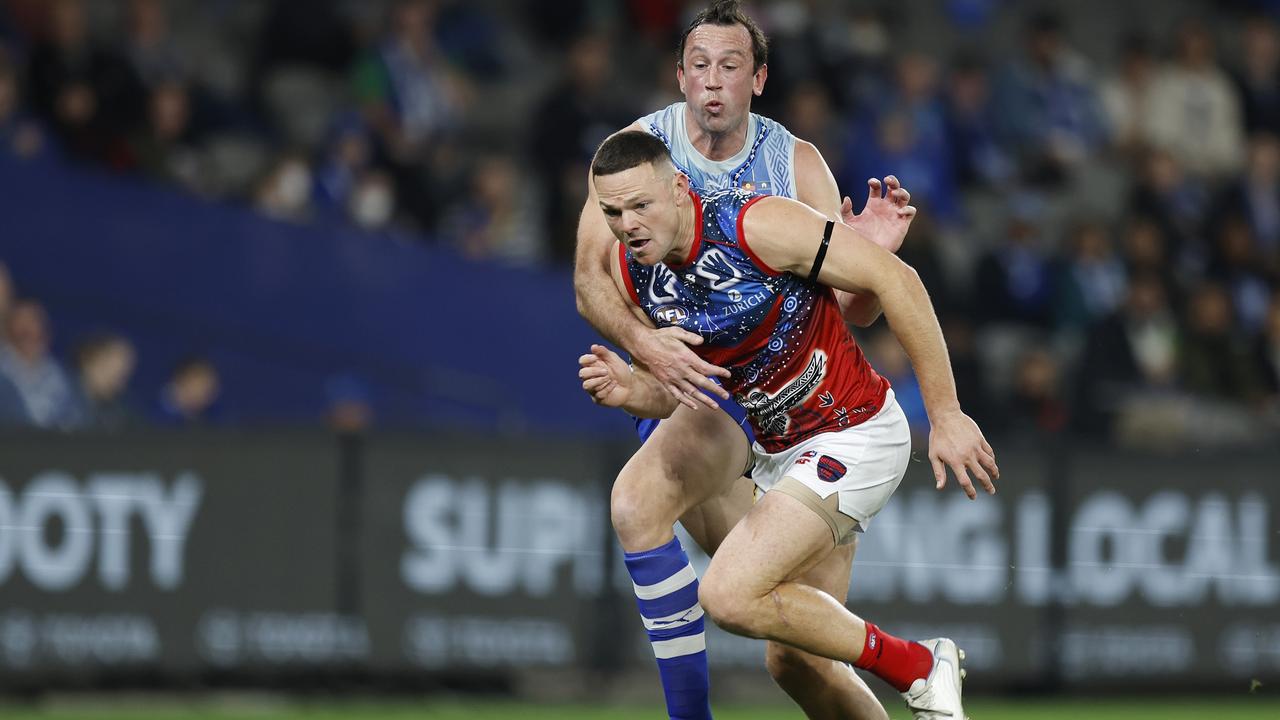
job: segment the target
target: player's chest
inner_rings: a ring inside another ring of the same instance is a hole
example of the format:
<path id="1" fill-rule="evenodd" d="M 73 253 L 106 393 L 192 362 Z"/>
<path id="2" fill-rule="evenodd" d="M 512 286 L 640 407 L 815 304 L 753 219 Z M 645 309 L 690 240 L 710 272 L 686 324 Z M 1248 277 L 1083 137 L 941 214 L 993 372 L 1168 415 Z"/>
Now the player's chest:
<path id="1" fill-rule="evenodd" d="M 732 248 L 713 247 L 701 253 L 695 262 L 679 268 L 672 268 L 662 264 L 642 269 L 641 283 L 637 289 L 641 306 L 657 326 L 678 326 L 701 335 L 708 346 L 734 346 L 766 322 L 774 308 L 781 303 L 787 287 L 786 276 L 770 276 L 762 272 Z"/>

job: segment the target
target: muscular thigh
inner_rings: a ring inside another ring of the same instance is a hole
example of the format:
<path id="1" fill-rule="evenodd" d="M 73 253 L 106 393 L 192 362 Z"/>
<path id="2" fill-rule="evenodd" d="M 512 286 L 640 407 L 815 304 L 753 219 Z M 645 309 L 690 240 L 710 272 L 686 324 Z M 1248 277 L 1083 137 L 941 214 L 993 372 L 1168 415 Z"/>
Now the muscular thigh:
<path id="1" fill-rule="evenodd" d="M 822 590 L 843 604 L 847 599 L 850 582 L 851 570 L 857 544 L 856 536 L 852 542 L 835 547 L 831 552 L 795 578 L 797 582 Z"/>
<path id="2" fill-rule="evenodd" d="M 809 508 L 793 497 L 779 493 L 767 493 L 754 505 L 741 522 L 734 526 L 714 557 L 707 573 L 709 581 L 713 573 L 718 583 L 750 595 L 763 595 L 780 583 L 799 580 L 828 562 L 835 545 L 826 522 Z M 837 578 L 823 575 L 827 583 L 835 582 Z"/>
<path id="3" fill-rule="evenodd" d="M 619 482 L 639 485 L 645 492 L 670 498 L 678 508 L 676 515 L 680 516 L 704 501 L 729 493 L 747 465 L 750 449 L 742 429 L 723 411 L 704 408 L 693 410 L 680 405 L 671 417 L 663 421 L 630 460 L 619 476 Z"/>
<path id="4" fill-rule="evenodd" d="M 728 484 L 724 491 L 710 497 L 693 507 L 680 517 L 681 524 L 707 555 L 713 555 L 730 531 L 746 514 L 750 509 L 754 500 L 755 484 L 750 478 L 741 477 Z"/>

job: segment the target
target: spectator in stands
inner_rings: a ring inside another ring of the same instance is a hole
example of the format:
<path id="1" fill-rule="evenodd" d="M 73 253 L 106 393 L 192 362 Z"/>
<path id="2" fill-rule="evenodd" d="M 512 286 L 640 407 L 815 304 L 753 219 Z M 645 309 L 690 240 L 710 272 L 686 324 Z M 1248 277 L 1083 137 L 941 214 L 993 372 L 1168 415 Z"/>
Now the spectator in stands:
<path id="1" fill-rule="evenodd" d="M 1124 223 L 1121 247 L 1126 277 L 1138 275 L 1152 275 L 1158 277 L 1162 286 L 1170 292 L 1169 300 L 1175 306 L 1181 305 L 1181 297 L 1165 238 L 1159 223 L 1143 215 L 1133 215 Z"/>
<path id="2" fill-rule="evenodd" d="M 73 424 L 76 429 L 93 430 L 119 430 L 138 423 L 140 417 L 126 394 L 135 367 L 136 355 L 132 344 L 125 337 L 114 334 L 101 334 L 89 338 L 78 346 L 75 355 L 78 378 L 76 417 Z"/>
<path id="3" fill-rule="evenodd" d="M 468 81 L 452 68 L 437 48 L 434 28 L 439 4 L 433 0 L 397 0 L 392 6 L 388 33 L 373 51 L 357 63 L 355 74 L 355 95 L 394 177 L 400 195 L 397 204 L 411 212 L 423 228 L 433 228 L 439 216 L 440 204 L 433 193 L 435 180 L 442 172 L 438 165 L 446 158 L 444 138 L 458 126 L 471 92 Z"/>
<path id="4" fill-rule="evenodd" d="M 1167 292 L 1159 276 L 1141 272 L 1130 279 L 1124 306 L 1094 327 L 1088 335 L 1079 368 L 1074 417 L 1082 433 L 1110 436 L 1113 423 L 1132 397 L 1152 394 L 1175 389 L 1178 378 L 1178 350 L 1181 334 L 1174 314 L 1169 305 Z"/>
<path id="5" fill-rule="evenodd" d="M 1259 131 L 1250 137 L 1246 169 L 1243 174 L 1225 188 L 1218 203 L 1217 215 L 1241 215 L 1246 219 L 1256 244 L 1259 261 L 1273 271 L 1280 271 L 1280 139 L 1271 132 Z"/>
<path id="6" fill-rule="evenodd" d="M 1166 241 L 1170 263 L 1181 273 L 1198 272 L 1202 269 L 1206 250 L 1203 237 L 1210 206 L 1210 195 L 1204 183 L 1187 177 L 1176 158 L 1164 150 L 1152 149 L 1141 163 L 1141 174 L 1134 183 L 1128 204 L 1129 211 L 1157 222 Z"/>
<path id="7" fill-rule="evenodd" d="M 1157 65 L 1146 36 L 1134 33 L 1121 40 L 1120 66 L 1103 80 L 1099 94 L 1102 107 L 1106 117 L 1108 137 L 1111 145 L 1132 159 L 1139 159 L 1147 143 L 1147 126 L 1150 121 L 1153 90 L 1157 74 Z"/>
<path id="8" fill-rule="evenodd" d="M 831 49 L 823 48 L 826 52 L 839 58 L 834 79 L 839 94 L 838 103 L 844 107 L 856 107 L 868 105 L 877 101 L 883 92 L 885 78 L 891 74 L 895 48 L 895 40 L 890 23 L 894 16 L 888 8 L 868 4 L 855 6 L 832 24 L 831 32 L 819 34 L 823 38 L 831 38 Z"/>
<path id="9" fill-rule="evenodd" d="M 1220 180 L 1239 170 L 1244 162 L 1244 126 L 1238 89 L 1217 62 L 1211 33 L 1202 21 L 1187 21 L 1179 29 L 1174 62 L 1161 71 L 1152 90 L 1146 137 L 1153 146 L 1173 155 L 1187 172 L 1199 178 Z"/>
<path id="10" fill-rule="evenodd" d="M 947 99 L 946 112 L 948 143 L 951 148 L 957 183 L 964 187 L 993 186 L 1009 181 L 1016 171 L 1014 160 L 1001 142 L 998 125 L 991 120 L 995 117 L 990 82 L 986 68 L 978 58 L 968 54 L 959 56 L 952 64 L 946 86 Z"/>
<path id="11" fill-rule="evenodd" d="M 84 6 L 82 0 L 52 0 L 47 6 L 50 30 L 47 37 L 33 47 L 28 60 L 26 89 L 31 108 L 50 125 L 65 150 L 73 157 L 119 167 L 128 165 L 127 136 L 138 124 L 143 106 L 141 88 L 128 63 L 117 53 L 94 44 L 89 36 Z"/>
<path id="12" fill-rule="evenodd" d="M 1229 297 L 1237 327 L 1250 336 L 1257 335 L 1265 322 L 1271 291 L 1269 279 L 1265 273 L 1263 258 L 1257 249 L 1249 224 L 1241 216 L 1232 214 L 1227 216 L 1216 223 L 1216 237 L 1207 270 L 1206 276 L 1219 284 Z"/>
<path id="13" fill-rule="evenodd" d="M 544 230 L 549 235 L 552 256 L 566 262 L 573 257 L 578 219 L 582 210 L 582 200 L 587 194 L 587 169 L 596 148 L 610 133 L 635 121 L 639 113 L 627 107 L 621 99 L 613 95 L 611 43 L 603 34 L 591 33 L 579 37 L 570 45 L 566 54 L 563 81 L 553 88 L 536 106 L 526 142 L 531 152 L 532 165 L 539 174 L 537 184 L 545 193 L 545 211 Z M 675 84 L 669 74 L 666 83 Z M 674 73 L 674 69 L 669 63 L 668 72 Z"/>
<path id="14" fill-rule="evenodd" d="M 206 424 L 219 419 L 219 408 L 217 404 L 220 394 L 220 379 L 216 368 L 209 359 L 197 355 L 181 361 L 175 367 L 162 390 L 156 410 L 155 419 L 159 424 L 171 426 L 182 426 Z"/>
<path id="15" fill-rule="evenodd" d="M 135 135 L 132 144 L 132 152 L 139 169 L 150 178 L 180 186 L 190 192 L 199 193 L 210 191 L 205 182 L 207 175 L 206 162 L 198 144 L 198 139 L 190 123 L 191 101 L 187 87 L 175 81 L 160 81 L 149 91 L 147 121 L 144 131 Z"/>
<path id="16" fill-rule="evenodd" d="M 1280 36 L 1273 18 L 1259 14 L 1246 20 L 1240 32 L 1241 64 L 1234 76 L 1242 101 L 1244 128 L 1250 134 L 1257 132 L 1280 133 Z"/>
<path id="17" fill-rule="evenodd" d="M 47 314 L 40 303 L 30 299 L 16 301 L 6 319 L 7 344 L 0 348 L 0 372 L 16 390 L 31 423 L 37 427 L 51 429 L 67 429 L 74 423 L 75 402 L 72 384 L 62 367 L 50 353 L 50 334 Z"/>
<path id="18" fill-rule="evenodd" d="M 528 195 L 519 191 L 518 169 L 509 157 L 494 155 L 478 161 L 469 184 L 470 191 L 445 222 L 444 233 L 466 256 L 530 264 L 544 258 L 544 240 L 534 212 L 527 202 Z"/>
<path id="19" fill-rule="evenodd" d="M 937 92 L 936 67 L 932 60 L 920 54 L 908 54 L 900 60 L 895 70 L 894 93 L 851 124 L 841 164 L 845 171 L 840 179 L 840 187 L 861 187 L 868 178 L 894 174 L 911 190 L 913 202 L 940 222 L 947 223 L 959 220 L 959 210 L 955 177 L 943 103 Z"/>
<path id="20" fill-rule="evenodd" d="M 348 199 L 347 207 L 348 217 L 355 225 L 363 230 L 376 232 L 386 230 L 395 218 L 397 210 L 395 189 L 392 177 L 384 171 L 373 169 L 360 171 Z"/>
<path id="21" fill-rule="evenodd" d="M 17 74 L 5 48 L 0 44 L 0 154 L 12 154 L 18 157 L 29 157 L 39 154 L 45 145 L 44 134 L 38 122 L 23 111 L 20 105 L 20 93 Z"/>
<path id="22" fill-rule="evenodd" d="M 1192 294 L 1187 311 L 1187 331 L 1185 339 L 1180 348 L 1180 363 L 1183 384 L 1188 391 L 1196 395 L 1244 404 L 1261 399 L 1262 391 L 1260 379 L 1255 376 L 1255 368 L 1249 356 L 1249 349 L 1242 341 L 1235 327 L 1230 295 L 1220 284 L 1204 281 Z"/>
<path id="23" fill-rule="evenodd" d="M 1016 198 L 1011 202 L 1008 229 L 999 245 L 987 252 L 979 261 L 977 269 L 976 290 L 979 315 L 988 321 L 1044 330 L 1050 328 L 1053 315 L 1053 260 L 1046 248 L 1041 233 L 1043 203 L 1038 197 L 1028 195 Z"/>
<path id="24" fill-rule="evenodd" d="M 329 213 L 342 213 L 347 208 L 357 181 L 361 175 L 371 167 L 373 158 L 373 146 L 367 127 L 357 113 L 343 113 L 334 118 L 324 152 L 318 163 L 315 178 L 314 198 L 318 210 Z"/>
<path id="25" fill-rule="evenodd" d="M 1033 182 L 1057 183 L 1066 179 L 1071 170 L 1092 156 L 1104 137 L 1101 114 L 1087 61 L 1063 42 L 1061 18 L 1047 11 L 1038 13 L 1031 18 L 1026 30 L 1027 55 L 1024 61 L 1010 64 L 998 83 L 996 120 L 1005 123 L 1005 132 L 1019 156 L 1024 176 Z"/>
<path id="26" fill-rule="evenodd" d="M 311 195 L 313 184 L 310 166 L 305 157 L 294 153 L 289 153 L 279 158 L 263 179 L 259 182 L 255 195 L 255 206 L 267 216 L 280 220 L 299 222 L 309 218 L 311 213 Z"/>
<path id="27" fill-rule="evenodd" d="M 1114 252 L 1107 227 L 1099 223 L 1081 223 L 1070 235 L 1068 241 L 1068 255 L 1059 270 L 1055 285 L 1055 306 L 1058 326 L 1079 330 L 1086 329 L 1115 311 L 1123 300 L 1126 287 L 1126 274 L 1124 265 Z"/>
<path id="28" fill-rule="evenodd" d="M 435 26 L 438 3 L 431 0 L 396 0 L 392 8 L 389 32 L 370 57 L 363 59 L 357 69 L 357 95 L 372 126 L 393 158 L 400 160 L 418 160 L 437 137 L 456 123 L 463 108 L 464 79 L 456 74 L 436 49 Z"/>
<path id="29" fill-rule="evenodd" d="M 1029 348 L 1021 357 L 1016 367 L 1012 394 L 1007 415 L 1008 428 L 1016 435 L 1042 436 L 1059 434 L 1066 429 L 1069 417 L 1067 406 L 1063 399 L 1060 367 L 1052 354 L 1043 347 Z"/>
<path id="30" fill-rule="evenodd" d="M 147 88 L 153 88 L 162 83 L 189 79 L 189 68 L 171 35 L 167 0 L 128 0 L 126 34 L 124 51 L 136 78 Z"/>

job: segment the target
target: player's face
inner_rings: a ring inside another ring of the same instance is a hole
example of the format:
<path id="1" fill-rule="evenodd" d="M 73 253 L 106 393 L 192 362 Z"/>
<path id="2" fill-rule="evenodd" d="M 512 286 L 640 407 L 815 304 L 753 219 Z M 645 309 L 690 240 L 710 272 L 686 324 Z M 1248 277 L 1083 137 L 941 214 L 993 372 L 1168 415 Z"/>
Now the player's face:
<path id="1" fill-rule="evenodd" d="M 767 72 L 766 66 L 753 70 L 752 42 L 748 30 L 740 24 L 725 26 L 704 24 L 695 28 L 687 37 L 682 64 L 677 69 L 677 78 L 688 107 L 698 125 L 706 132 L 718 134 L 729 132 L 745 126 L 752 97 L 762 92 Z"/>
<path id="2" fill-rule="evenodd" d="M 675 172 L 669 164 L 649 163 L 619 173 L 593 177 L 599 202 L 611 231 L 637 261 L 646 265 L 653 265 L 672 255 L 679 225 L 679 208 L 677 197 L 683 176 Z"/>

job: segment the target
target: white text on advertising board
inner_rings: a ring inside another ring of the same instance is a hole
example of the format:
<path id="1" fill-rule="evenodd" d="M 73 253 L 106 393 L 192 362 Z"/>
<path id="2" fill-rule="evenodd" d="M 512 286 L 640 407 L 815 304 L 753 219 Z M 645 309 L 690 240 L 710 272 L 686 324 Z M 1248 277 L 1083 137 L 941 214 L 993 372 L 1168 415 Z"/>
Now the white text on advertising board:
<path id="1" fill-rule="evenodd" d="M 89 474 L 82 483 L 68 473 L 51 470 L 39 473 L 17 493 L 0 479 L 0 586 L 19 574 L 40 590 L 52 592 L 67 591 L 79 585 L 95 568 L 99 583 L 109 591 L 122 591 L 131 583 L 130 550 L 134 517 L 140 519 L 149 545 L 149 578 L 160 589 L 173 590 L 181 584 L 184 568 L 184 551 L 189 530 L 199 507 L 203 490 L 201 481 L 194 473 L 183 472 L 168 484 L 156 473 L 101 472 Z"/>

